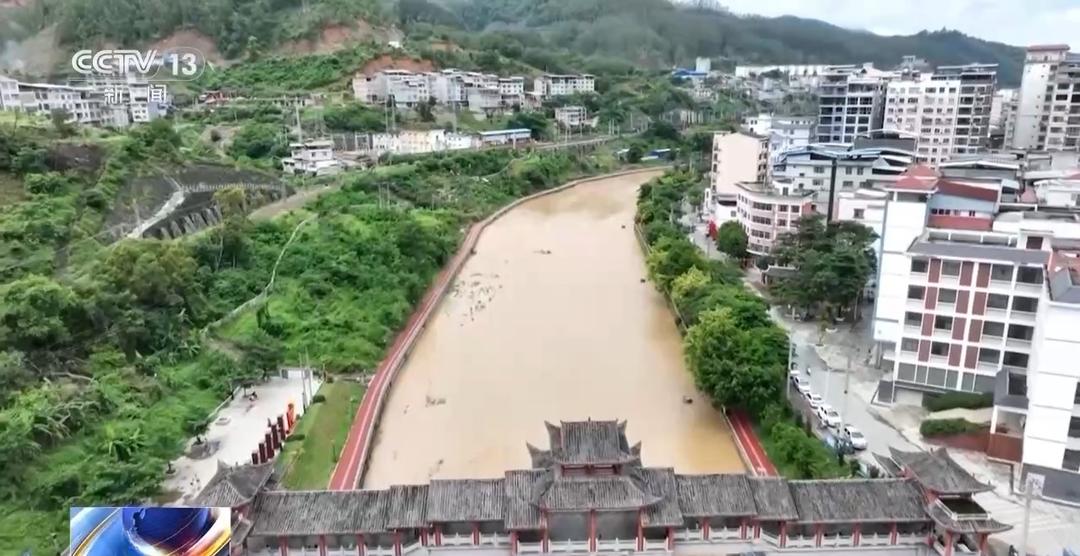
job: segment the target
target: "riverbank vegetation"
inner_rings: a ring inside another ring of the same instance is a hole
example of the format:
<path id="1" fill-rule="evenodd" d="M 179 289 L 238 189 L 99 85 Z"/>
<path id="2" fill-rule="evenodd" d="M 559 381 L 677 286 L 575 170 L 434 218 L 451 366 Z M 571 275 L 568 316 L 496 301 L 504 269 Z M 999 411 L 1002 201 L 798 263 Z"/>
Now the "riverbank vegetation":
<path id="1" fill-rule="evenodd" d="M 270 221 L 250 222 L 232 210 L 228 192 L 221 195 L 224 224 L 195 236 L 169 242 L 95 237 L 118 187 L 154 152 L 157 160 L 185 158 L 167 123 L 138 128 L 138 139 L 123 138 L 96 169 L 64 170 L 49 166 L 48 150 L 31 139 L 5 140 L 2 172 L 26 187 L 25 200 L 0 209 L 0 231 L 5 277 L 0 294 L 0 499 L 9 511 L 0 517 L 0 552 L 58 552 L 66 541 L 67 508 L 73 505 L 120 504 L 175 496 L 160 490 L 168 462 L 180 454 L 188 440 L 206 427 L 207 416 L 237 385 L 255 380 L 284 363 L 306 362 L 333 372 L 360 372 L 372 368 L 433 277 L 454 250 L 468 224 L 517 197 L 552 186 L 574 176 L 602 171 L 616 164 L 609 152 L 590 155 L 496 151 L 435 156 L 339 177 L 344 186 L 305 209 Z M 298 447 L 296 484 L 316 485 L 317 475 L 331 467 L 337 430 L 306 437 Z M 280 254 L 276 284 L 266 303 L 223 323 L 214 341 L 204 341 L 203 330 L 264 289 Z M 340 396 L 327 395 L 320 411 L 349 415 L 363 389 Z M 70 209 L 52 211 L 62 200 Z"/>
<path id="2" fill-rule="evenodd" d="M 281 483 L 289 490 L 314 490 L 325 489 L 336 464 L 339 453 L 347 438 L 352 421 L 366 389 L 359 383 L 347 380 L 334 380 L 321 386 L 315 398 L 317 402 L 309 406 L 286 443 L 278 467 L 285 470 Z"/>
<path id="3" fill-rule="evenodd" d="M 697 174 L 675 170 L 643 186 L 638 199 L 637 223 L 648 248 L 647 262 L 650 278 L 669 297 L 684 327 L 684 355 L 697 386 L 718 406 L 747 411 L 757 422 L 770 458 L 783 475 L 793 478 L 824 478 L 846 476 L 851 472 L 822 443 L 795 421 L 784 397 L 788 336 L 769 317 L 767 304 L 743 285 L 741 271 L 734 263 L 717 260 L 707 260 L 678 224 L 682 202 L 701 183 Z"/>

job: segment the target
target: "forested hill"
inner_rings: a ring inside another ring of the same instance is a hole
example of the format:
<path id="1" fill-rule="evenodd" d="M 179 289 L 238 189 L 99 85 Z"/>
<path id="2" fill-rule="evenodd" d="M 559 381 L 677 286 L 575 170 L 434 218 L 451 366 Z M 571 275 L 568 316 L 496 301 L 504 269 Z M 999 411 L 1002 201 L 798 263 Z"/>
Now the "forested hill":
<path id="1" fill-rule="evenodd" d="M 728 63 L 858 63 L 870 60 L 881 67 L 890 67 L 910 53 L 937 65 L 977 62 L 998 63 L 1000 80 L 1005 86 L 1018 85 L 1024 52 L 1018 47 L 977 39 L 955 31 L 922 32 L 916 35 L 887 37 L 841 28 L 821 21 L 787 16 L 772 18 L 738 16 L 724 10 L 716 0 L 688 0 L 675 4 L 668 0 L 18 0 L 0 11 L 0 46 L 11 40 L 20 41 L 55 25 L 59 41 L 66 46 L 105 43 L 136 46 L 160 39 L 180 29 L 194 30 L 209 38 L 226 58 L 252 57 L 283 42 L 315 37 L 325 26 L 361 22 L 365 25 L 400 27 L 413 36 L 448 35 L 464 41 L 476 40 L 481 32 L 500 33 L 523 47 L 548 52 L 567 49 L 578 54 L 654 68 L 691 64 L 695 56 L 706 56 Z"/>
<path id="2" fill-rule="evenodd" d="M 903 55 L 914 54 L 936 65 L 978 62 L 998 63 L 1000 80 L 1006 85 L 1018 84 L 1023 62 L 1022 48 L 971 37 L 955 31 L 923 32 L 908 36 L 884 36 L 841 28 L 821 21 L 788 16 L 773 18 L 737 16 L 718 7 L 704 8 L 701 1 L 692 5 L 673 4 L 667 0 L 438 0 L 462 27 L 471 31 L 490 30 L 539 30 L 550 44 L 559 45 L 584 54 L 626 59 L 635 63 L 664 67 L 689 64 L 695 56 L 706 56 L 744 63 L 855 63 L 871 61 L 883 68 L 898 64 Z M 401 0 L 403 5 L 421 6 L 427 0 Z"/>

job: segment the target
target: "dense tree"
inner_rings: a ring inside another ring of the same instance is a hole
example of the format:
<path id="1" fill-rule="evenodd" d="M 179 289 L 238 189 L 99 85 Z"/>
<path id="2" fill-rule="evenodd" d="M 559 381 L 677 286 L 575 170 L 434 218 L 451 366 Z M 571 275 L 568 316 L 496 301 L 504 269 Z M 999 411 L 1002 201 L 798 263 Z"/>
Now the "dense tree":
<path id="1" fill-rule="evenodd" d="M 658 286 L 664 291 L 669 291 L 674 280 L 694 267 L 702 268 L 706 266 L 705 259 L 698 248 L 683 238 L 662 237 L 652 248 L 647 258 L 647 266 L 651 277 Z"/>
<path id="2" fill-rule="evenodd" d="M 70 339 L 72 329 L 82 317 L 82 307 L 75 292 L 69 288 L 45 277 L 39 276 L 29 276 L 0 287 L 0 344 L 24 351 L 54 347 L 67 343 Z"/>
<path id="3" fill-rule="evenodd" d="M 699 387 L 719 403 L 746 409 L 757 415 L 779 399 L 784 383 L 784 360 L 787 342 L 786 335 L 773 325 L 748 329 L 741 327 L 729 308 L 707 310 L 702 314 L 697 324 L 687 330 L 684 345 L 687 362 Z"/>
<path id="4" fill-rule="evenodd" d="M 717 231 L 716 240 L 716 244 L 718 249 L 733 259 L 740 260 L 748 256 L 746 251 L 748 239 L 745 231 L 742 227 L 739 222 L 730 220 L 723 223 Z"/>
<path id="5" fill-rule="evenodd" d="M 863 290 L 876 267 L 876 257 L 872 247 L 876 234 L 870 229 L 856 222 L 843 221 L 827 223 L 822 215 L 812 215 L 799 219 L 796 230 L 780 236 L 773 252 L 777 264 L 795 267 L 795 273 L 778 281 L 775 293 L 786 303 L 809 310 L 820 309 L 825 317 L 830 318 L 843 309 L 855 307 Z"/>
<path id="6" fill-rule="evenodd" d="M 285 156 L 286 147 L 286 138 L 280 126 L 260 123 L 250 123 L 244 125 L 235 135 L 229 148 L 229 153 L 236 158 L 245 157 L 255 159 Z"/>

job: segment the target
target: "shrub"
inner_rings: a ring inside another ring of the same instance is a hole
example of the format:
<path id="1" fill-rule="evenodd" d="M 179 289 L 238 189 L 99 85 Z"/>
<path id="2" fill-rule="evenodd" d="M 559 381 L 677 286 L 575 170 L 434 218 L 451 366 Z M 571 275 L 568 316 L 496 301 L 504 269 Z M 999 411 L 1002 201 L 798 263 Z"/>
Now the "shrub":
<path id="1" fill-rule="evenodd" d="M 980 424 L 973 423 L 963 419 L 955 418 L 957 419 L 932 419 L 924 420 L 920 426 L 920 433 L 925 437 L 937 437 L 976 432 L 981 430 L 985 427 Z"/>
<path id="2" fill-rule="evenodd" d="M 305 439 L 305 434 L 301 433 L 295 433 L 290 435 L 286 438 L 286 442 L 296 442 L 301 441 Z"/>
<path id="3" fill-rule="evenodd" d="M 325 396 L 321 394 L 315 394 L 312 398 L 311 404 L 312 402 L 312 404 L 325 402 Z"/>
<path id="4" fill-rule="evenodd" d="M 925 407 L 932 412 L 942 411 L 955 408 L 974 409 L 984 408 L 993 406 L 993 393 L 986 393 L 950 392 L 934 397 L 928 397 L 924 403 Z"/>

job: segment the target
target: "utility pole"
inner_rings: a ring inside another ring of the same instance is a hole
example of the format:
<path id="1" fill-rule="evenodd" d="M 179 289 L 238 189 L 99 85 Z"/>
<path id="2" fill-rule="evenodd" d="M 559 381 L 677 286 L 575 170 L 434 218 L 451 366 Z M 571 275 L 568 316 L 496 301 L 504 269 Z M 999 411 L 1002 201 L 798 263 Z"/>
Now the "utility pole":
<path id="1" fill-rule="evenodd" d="M 1029 472 L 1025 478 L 1024 499 L 1025 497 L 1024 512 L 1024 516 L 1022 526 L 1022 537 L 1020 549 L 1022 556 L 1028 556 L 1028 545 L 1030 525 L 1030 515 L 1032 502 L 1033 498 L 1041 496 L 1045 479 L 1043 475 Z"/>
<path id="2" fill-rule="evenodd" d="M 831 170 L 828 207 L 828 213 L 826 216 L 826 223 L 833 221 L 833 214 L 835 198 L 836 181 L 838 166 L 838 160 L 834 154 L 831 160 Z"/>

